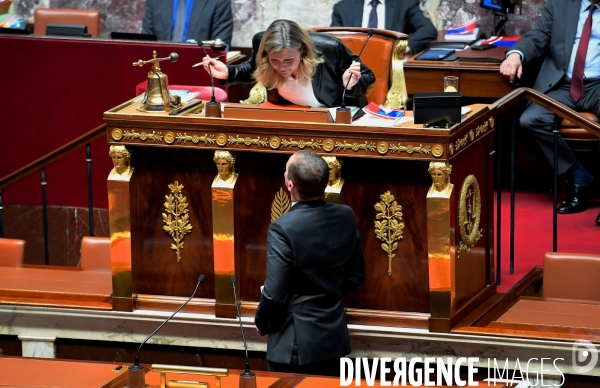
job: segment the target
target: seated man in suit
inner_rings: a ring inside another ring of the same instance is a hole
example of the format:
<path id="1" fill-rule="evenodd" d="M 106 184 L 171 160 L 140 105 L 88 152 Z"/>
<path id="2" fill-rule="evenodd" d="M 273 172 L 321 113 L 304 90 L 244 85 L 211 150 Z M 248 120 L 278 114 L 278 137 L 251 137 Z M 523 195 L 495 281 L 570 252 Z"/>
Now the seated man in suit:
<path id="1" fill-rule="evenodd" d="M 419 0 L 343 0 L 334 5 L 332 16 L 331 27 L 361 27 L 383 29 L 409 34 L 407 52 L 417 53 L 425 49 L 428 43 L 437 38 L 437 31 L 433 24 L 422 12 L 419 7 Z"/>
<path id="2" fill-rule="evenodd" d="M 255 324 L 262 335 L 268 334 L 267 357 L 269 370 L 281 372 L 334 375 L 340 375 L 340 358 L 350 353 L 350 342 L 342 299 L 365 282 L 365 264 L 360 239 L 353 212 L 348 206 L 325 202 L 322 198 L 329 179 L 328 164 L 314 152 L 304 150 L 293 154 L 287 162 L 284 178 L 293 203 L 290 211 L 272 223 L 268 228 L 267 243 L 267 263 L 266 278 L 255 318 Z"/>
<path id="3" fill-rule="evenodd" d="M 533 88 L 577 111 L 589 111 L 600 117 L 600 17 L 599 0 L 578 0 L 572 1 L 548 0 L 534 27 L 521 38 L 508 53 L 499 71 L 513 82 L 515 77 L 521 78 L 523 64 L 545 55 L 544 60 Z M 558 208 L 558 213 L 565 214 L 585 211 L 588 186 L 592 183 L 593 177 L 579 162 L 562 137 L 558 139 L 558 175 L 567 173 L 567 198 Z M 531 133 L 548 162 L 553 165 L 554 156 L 553 133 L 554 113 L 536 104 L 529 104 L 520 120 L 520 126 Z M 600 213 L 596 219 L 596 224 L 600 226 Z"/>
<path id="4" fill-rule="evenodd" d="M 230 0 L 147 0 L 141 33 L 157 35 L 157 40 L 183 42 L 192 39 L 198 41 L 220 39 L 230 46 L 233 32 L 233 19 Z"/>

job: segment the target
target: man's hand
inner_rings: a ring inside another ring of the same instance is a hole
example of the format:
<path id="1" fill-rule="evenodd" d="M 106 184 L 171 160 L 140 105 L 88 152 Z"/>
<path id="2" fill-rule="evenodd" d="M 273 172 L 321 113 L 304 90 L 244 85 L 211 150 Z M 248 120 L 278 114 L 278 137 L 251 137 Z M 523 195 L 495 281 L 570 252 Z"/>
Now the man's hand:
<path id="1" fill-rule="evenodd" d="M 511 53 L 502 63 L 500 67 L 500 73 L 504 76 L 509 79 L 512 84 L 514 82 L 515 76 L 520 79 L 522 74 L 522 69 L 521 58 L 520 54 L 516 53 Z"/>

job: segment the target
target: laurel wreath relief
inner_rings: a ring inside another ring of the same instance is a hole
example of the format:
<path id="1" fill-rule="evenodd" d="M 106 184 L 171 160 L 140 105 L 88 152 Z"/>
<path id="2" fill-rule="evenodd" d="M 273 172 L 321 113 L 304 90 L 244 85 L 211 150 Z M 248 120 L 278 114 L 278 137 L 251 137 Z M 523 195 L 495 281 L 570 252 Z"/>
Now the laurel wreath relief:
<path id="1" fill-rule="evenodd" d="M 178 184 L 178 180 L 173 183 L 168 185 L 171 194 L 165 196 L 166 200 L 164 204 L 166 213 L 162 213 L 164 225 L 163 228 L 168 234 L 172 236 L 174 243 L 171 244 L 170 248 L 176 251 L 177 262 L 180 262 L 181 258 L 181 251 L 184 247 L 183 239 L 186 234 L 190 233 L 193 227 L 189 222 L 189 212 L 187 198 L 182 195 L 182 190 L 184 186 Z"/>
<path id="2" fill-rule="evenodd" d="M 382 241 L 381 248 L 388 254 L 388 275 L 391 276 L 392 272 L 392 260 L 395 256 L 394 252 L 398 247 L 398 241 L 403 239 L 404 222 L 402 222 L 402 206 L 397 203 L 393 195 L 388 191 L 379 196 L 383 200 L 373 205 L 378 212 L 376 216 L 375 227 L 376 238 Z"/>

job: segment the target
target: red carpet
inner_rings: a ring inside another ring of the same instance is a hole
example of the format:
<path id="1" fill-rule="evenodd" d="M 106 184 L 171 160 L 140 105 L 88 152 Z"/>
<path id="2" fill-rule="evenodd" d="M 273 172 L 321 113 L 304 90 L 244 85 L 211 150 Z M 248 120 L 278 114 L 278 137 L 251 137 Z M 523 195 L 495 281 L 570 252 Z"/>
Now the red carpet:
<path id="1" fill-rule="evenodd" d="M 502 272 L 501 285 L 497 291 L 505 292 L 511 287 L 534 266 L 543 266 L 544 253 L 552 250 L 552 195 L 536 192 L 516 192 L 515 203 L 515 268 L 513 276 L 509 274 L 509 255 L 510 239 L 509 235 L 510 221 L 510 191 L 504 191 L 502 197 Z M 595 201 L 590 208 L 581 213 L 565 215 L 558 214 L 558 252 L 600 253 L 600 227 L 596 226 L 595 221 L 596 217 L 600 211 L 600 202 Z M 559 198 L 559 204 L 563 200 Z"/>

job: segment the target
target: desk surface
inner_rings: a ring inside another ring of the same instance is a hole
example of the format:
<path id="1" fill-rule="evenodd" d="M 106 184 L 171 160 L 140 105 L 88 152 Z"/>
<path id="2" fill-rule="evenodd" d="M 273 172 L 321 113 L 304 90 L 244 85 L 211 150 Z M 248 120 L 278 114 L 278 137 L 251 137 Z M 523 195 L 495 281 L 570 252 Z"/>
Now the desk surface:
<path id="1" fill-rule="evenodd" d="M 21 267 L 0 267 L 0 302 L 9 304 L 42 305 L 53 305 L 65 307 L 111 309 L 112 279 L 111 269 L 100 269 L 88 270 L 79 268 L 52 266 L 47 267 L 34 265 L 25 265 Z"/>

